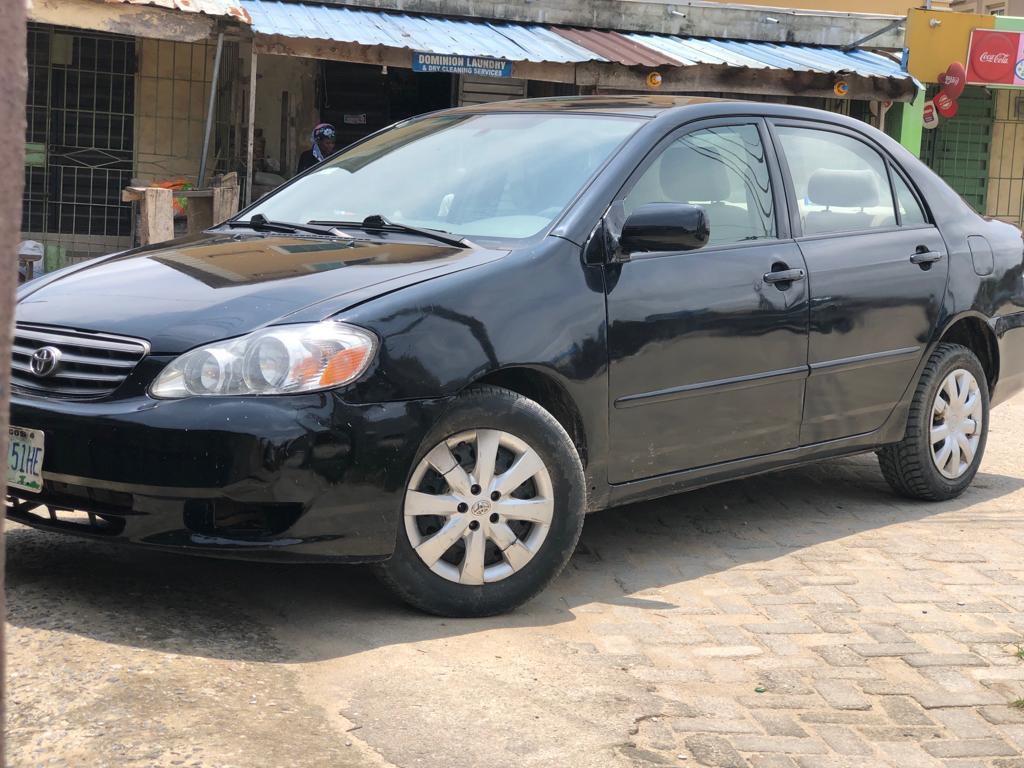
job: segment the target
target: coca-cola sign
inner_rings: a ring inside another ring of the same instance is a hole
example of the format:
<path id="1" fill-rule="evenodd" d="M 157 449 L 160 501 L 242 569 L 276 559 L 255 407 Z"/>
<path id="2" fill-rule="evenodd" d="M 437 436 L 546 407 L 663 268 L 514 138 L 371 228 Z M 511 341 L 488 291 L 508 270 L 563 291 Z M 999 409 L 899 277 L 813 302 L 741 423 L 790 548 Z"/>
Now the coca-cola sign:
<path id="1" fill-rule="evenodd" d="M 1017 66 L 1024 60 L 1022 49 L 1022 35 L 1018 32 L 983 29 L 974 29 L 971 34 L 970 46 L 966 79 L 968 83 L 981 84 L 1024 85 L 1018 74 L 1018 70 L 1024 71 L 1024 67 Z"/>
<path id="2" fill-rule="evenodd" d="M 995 53 L 986 51 L 979 54 L 977 60 L 982 63 L 1000 65 L 1007 65 L 1010 61 L 1010 57 L 1008 53 L 1004 52 L 997 52 Z"/>

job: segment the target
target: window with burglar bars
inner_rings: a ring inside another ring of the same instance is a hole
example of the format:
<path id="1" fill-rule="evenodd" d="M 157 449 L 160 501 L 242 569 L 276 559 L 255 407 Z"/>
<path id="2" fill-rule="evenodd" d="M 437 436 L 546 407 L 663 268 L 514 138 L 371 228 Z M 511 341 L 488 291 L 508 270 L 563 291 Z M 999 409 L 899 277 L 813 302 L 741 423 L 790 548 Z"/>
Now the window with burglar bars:
<path id="1" fill-rule="evenodd" d="M 1024 174 L 1020 173 L 1024 161 L 1024 94 L 1018 91 L 1002 90 L 996 93 L 995 119 L 993 125 L 990 175 L 988 185 L 987 214 L 1019 226 L 1024 222 Z"/>
<path id="2" fill-rule="evenodd" d="M 985 214 L 989 179 L 989 164 L 993 130 L 994 100 L 991 92 L 981 87 L 967 87 L 959 98 L 957 115 L 950 119 L 941 118 L 938 127 L 923 132 L 921 159 L 980 213 Z M 927 92 L 931 99 L 938 91 L 933 87 Z"/>
<path id="3" fill-rule="evenodd" d="M 133 164 L 135 93 L 135 42 L 132 38 L 31 23 L 28 30 L 28 80 L 25 185 L 22 228 L 25 236 L 60 248 L 61 258 L 89 256 L 131 244 L 131 207 L 121 204 L 121 190 L 130 183 Z"/>

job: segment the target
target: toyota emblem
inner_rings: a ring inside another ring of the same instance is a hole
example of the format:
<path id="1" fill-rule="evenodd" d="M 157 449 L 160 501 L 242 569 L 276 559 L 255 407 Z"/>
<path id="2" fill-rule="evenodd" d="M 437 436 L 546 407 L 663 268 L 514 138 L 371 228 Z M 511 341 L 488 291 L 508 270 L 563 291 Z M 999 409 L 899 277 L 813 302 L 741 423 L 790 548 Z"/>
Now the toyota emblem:
<path id="1" fill-rule="evenodd" d="M 30 367 L 32 372 L 36 377 L 43 378 L 53 375 L 57 370 L 61 357 L 61 352 L 57 347 L 48 346 L 39 349 L 34 352 L 30 359 Z"/>

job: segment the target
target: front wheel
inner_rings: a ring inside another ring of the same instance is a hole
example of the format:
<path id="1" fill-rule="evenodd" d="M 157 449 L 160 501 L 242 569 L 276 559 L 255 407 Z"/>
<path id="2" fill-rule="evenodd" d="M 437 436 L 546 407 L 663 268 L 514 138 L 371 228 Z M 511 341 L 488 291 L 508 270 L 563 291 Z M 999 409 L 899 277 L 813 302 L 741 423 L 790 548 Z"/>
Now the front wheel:
<path id="1" fill-rule="evenodd" d="M 986 444 L 989 420 L 989 394 L 986 376 L 978 358 L 968 349 L 960 345 L 943 343 L 933 353 L 919 381 L 910 410 L 906 435 L 901 442 L 883 447 L 878 453 L 880 467 L 890 486 L 902 495 L 922 500 L 939 501 L 957 497 L 969 486 L 978 470 Z"/>
<path id="2" fill-rule="evenodd" d="M 476 387 L 461 395 L 424 442 L 407 486 L 394 555 L 379 567 L 382 578 L 403 600 L 422 610 L 439 615 L 465 617 L 492 615 L 516 608 L 539 592 L 561 571 L 575 548 L 582 526 L 586 499 L 582 468 L 575 446 L 560 424 L 538 404 L 518 394 L 496 387 Z"/>

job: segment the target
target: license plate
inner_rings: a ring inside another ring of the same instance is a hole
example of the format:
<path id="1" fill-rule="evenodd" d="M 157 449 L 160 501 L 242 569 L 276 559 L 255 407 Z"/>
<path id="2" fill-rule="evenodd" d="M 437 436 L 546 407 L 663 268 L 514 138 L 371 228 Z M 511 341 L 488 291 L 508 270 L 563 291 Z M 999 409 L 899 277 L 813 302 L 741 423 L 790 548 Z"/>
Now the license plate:
<path id="1" fill-rule="evenodd" d="M 36 493 L 42 490 L 42 473 L 44 453 L 44 433 L 38 430 L 9 426 L 9 457 L 7 479 L 7 486 Z"/>

